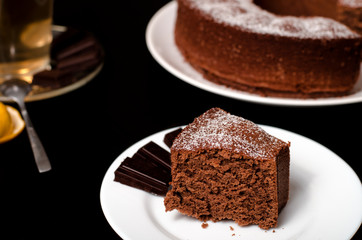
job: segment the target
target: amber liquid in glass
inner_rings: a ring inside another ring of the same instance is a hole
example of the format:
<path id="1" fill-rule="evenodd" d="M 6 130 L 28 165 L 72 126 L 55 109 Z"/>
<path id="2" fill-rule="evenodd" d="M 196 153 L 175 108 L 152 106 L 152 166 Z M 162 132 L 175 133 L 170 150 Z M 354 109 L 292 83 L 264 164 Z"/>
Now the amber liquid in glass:
<path id="1" fill-rule="evenodd" d="M 43 70 L 49 66 L 49 56 L 50 44 L 52 40 L 51 28 L 52 20 L 53 0 L 0 0 L 0 82 L 13 78 L 22 78 L 26 79 L 30 76 L 39 71 Z"/>

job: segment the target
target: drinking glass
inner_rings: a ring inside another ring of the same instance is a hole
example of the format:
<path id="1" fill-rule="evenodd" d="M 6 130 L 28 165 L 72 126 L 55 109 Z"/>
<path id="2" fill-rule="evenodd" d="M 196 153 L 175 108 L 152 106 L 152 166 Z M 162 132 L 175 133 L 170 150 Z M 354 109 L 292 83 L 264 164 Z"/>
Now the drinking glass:
<path id="1" fill-rule="evenodd" d="M 49 68 L 50 56 L 50 46 L 52 39 L 52 35 L 51 28 L 52 24 L 53 0 L 0 0 L 0 84 L 8 79 L 17 78 L 31 82 L 32 77 L 35 73 L 43 70 Z"/>

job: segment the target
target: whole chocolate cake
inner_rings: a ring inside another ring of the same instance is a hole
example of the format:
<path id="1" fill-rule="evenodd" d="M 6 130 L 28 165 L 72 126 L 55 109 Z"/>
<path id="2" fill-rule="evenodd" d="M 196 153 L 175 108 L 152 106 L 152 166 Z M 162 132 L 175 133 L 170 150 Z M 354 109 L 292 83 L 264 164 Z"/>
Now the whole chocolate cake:
<path id="1" fill-rule="evenodd" d="M 208 80 L 233 88 L 263 95 L 272 96 L 306 98 L 339 96 L 350 94 L 359 77 L 362 39 L 357 32 L 361 32 L 361 0 L 325 0 L 311 1 L 301 0 L 295 1 L 283 0 L 211 0 L 178 0 L 178 8 L 175 29 L 175 42 L 185 59 Z"/>
<path id="2" fill-rule="evenodd" d="M 164 200 L 166 211 L 177 209 L 180 213 L 194 217 L 203 221 L 208 220 L 217 221 L 225 219 L 233 220 L 240 225 L 258 224 L 262 229 L 268 229 L 277 226 L 278 214 L 287 203 L 289 191 L 289 144 L 282 141 L 270 135 L 254 123 L 237 116 L 232 115 L 218 108 L 213 108 L 196 119 L 182 130 L 173 143 L 171 150 L 171 161 L 172 189 L 168 191 Z"/>

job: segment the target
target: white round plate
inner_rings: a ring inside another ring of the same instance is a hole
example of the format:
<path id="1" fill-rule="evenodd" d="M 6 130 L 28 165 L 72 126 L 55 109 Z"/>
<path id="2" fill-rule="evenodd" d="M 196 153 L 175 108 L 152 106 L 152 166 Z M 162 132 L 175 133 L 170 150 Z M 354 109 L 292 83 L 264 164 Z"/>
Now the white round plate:
<path id="1" fill-rule="evenodd" d="M 122 184 L 114 181 L 114 172 L 126 157 L 130 157 L 141 147 L 149 142 L 153 141 L 168 150 L 163 141 L 164 135 L 176 128 L 162 131 L 152 135 L 136 143 L 121 154 L 111 165 L 106 173 L 101 186 L 100 195 L 101 205 L 105 216 L 111 226 L 119 236 L 126 240 L 155 239 L 159 240 L 174 239 L 208 239 L 213 240 L 228 239 L 232 240 L 239 239 L 249 239 L 258 240 L 271 239 L 286 240 L 293 239 L 346 240 L 351 238 L 358 229 L 362 220 L 362 192 L 361 183 L 355 172 L 342 159 L 325 147 L 314 141 L 300 135 L 284 130 L 273 127 L 260 125 L 265 131 L 285 141 L 291 141 L 290 184 L 290 194 L 288 203 L 279 216 L 279 223 L 277 228 L 266 231 L 254 225 L 245 227 L 241 227 L 231 221 L 209 222 L 206 229 L 202 228 L 202 222 L 193 218 L 182 215 L 176 211 L 166 212 L 163 203 L 163 197 L 153 195 L 148 193 Z"/>
<path id="2" fill-rule="evenodd" d="M 176 17 L 177 5 L 176 1 L 172 1 L 159 10 L 152 18 L 147 26 L 146 35 L 146 42 L 149 50 L 156 61 L 169 72 L 185 82 L 204 90 L 217 94 L 236 99 L 241 100 L 265 104 L 291 106 L 314 106 L 337 105 L 362 102 L 362 74 L 360 74 L 360 78 L 355 87 L 352 94 L 347 96 L 341 97 L 310 99 L 281 98 L 273 97 L 263 97 L 259 95 L 236 90 L 220 85 L 214 83 L 203 78 L 201 74 L 195 70 L 186 62 L 176 46 L 174 42 L 174 26 Z"/>

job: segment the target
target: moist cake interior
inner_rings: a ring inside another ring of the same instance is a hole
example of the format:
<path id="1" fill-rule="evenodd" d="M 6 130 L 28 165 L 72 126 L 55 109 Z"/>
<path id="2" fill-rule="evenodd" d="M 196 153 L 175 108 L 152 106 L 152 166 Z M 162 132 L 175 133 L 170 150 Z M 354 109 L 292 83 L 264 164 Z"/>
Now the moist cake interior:
<path id="1" fill-rule="evenodd" d="M 191 216 L 203 221 L 209 220 L 216 221 L 227 219 L 232 220 L 241 226 L 256 224 L 265 229 L 277 226 L 278 214 L 288 201 L 289 183 L 289 144 L 282 141 L 270 135 L 251 121 L 229 114 L 219 108 L 213 108 L 197 118 L 180 133 L 173 143 L 171 150 L 172 189 L 167 194 L 165 200 L 166 211 L 177 209 L 180 213 Z"/>
<path id="2" fill-rule="evenodd" d="M 274 192 L 276 179 L 275 168 L 275 162 L 266 161 L 261 163 L 257 160 L 249 159 L 244 159 L 217 151 L 211 151 L 202 153 L 190 153 L 185 156 L 186 161 L 178 164 L 178 169 L 187 169 L 186 171 L 174 173 L 180 178 L 185 179 L 184 185 L 177 187 L 178 195 L 173 198 L 174 204 L 179 206 L 177 209 L 184 214 L 192 216 L 204 221 L 209 220 L 217 221 L 225 219 L 231 219 L 241 226 L 252 224 L 257 224 L 262 228 L 266 229 L 277 224 L 278 213 L 285 205 L 288 199 L 288 195 L 284 194 L 288 187 L 285 183 L 278 182 L 279 189 L 278 196 L 269 193 Z M 283 179 L 288 178 L 287 170 L 288 166 L 289 153 L 285 147 L 277 160 L 282 163 L 279 167 L 279 172 L 285 176 L 278 176 L 279 179 Z M 278 205 L 278 197 L 280 197 Z"/>

